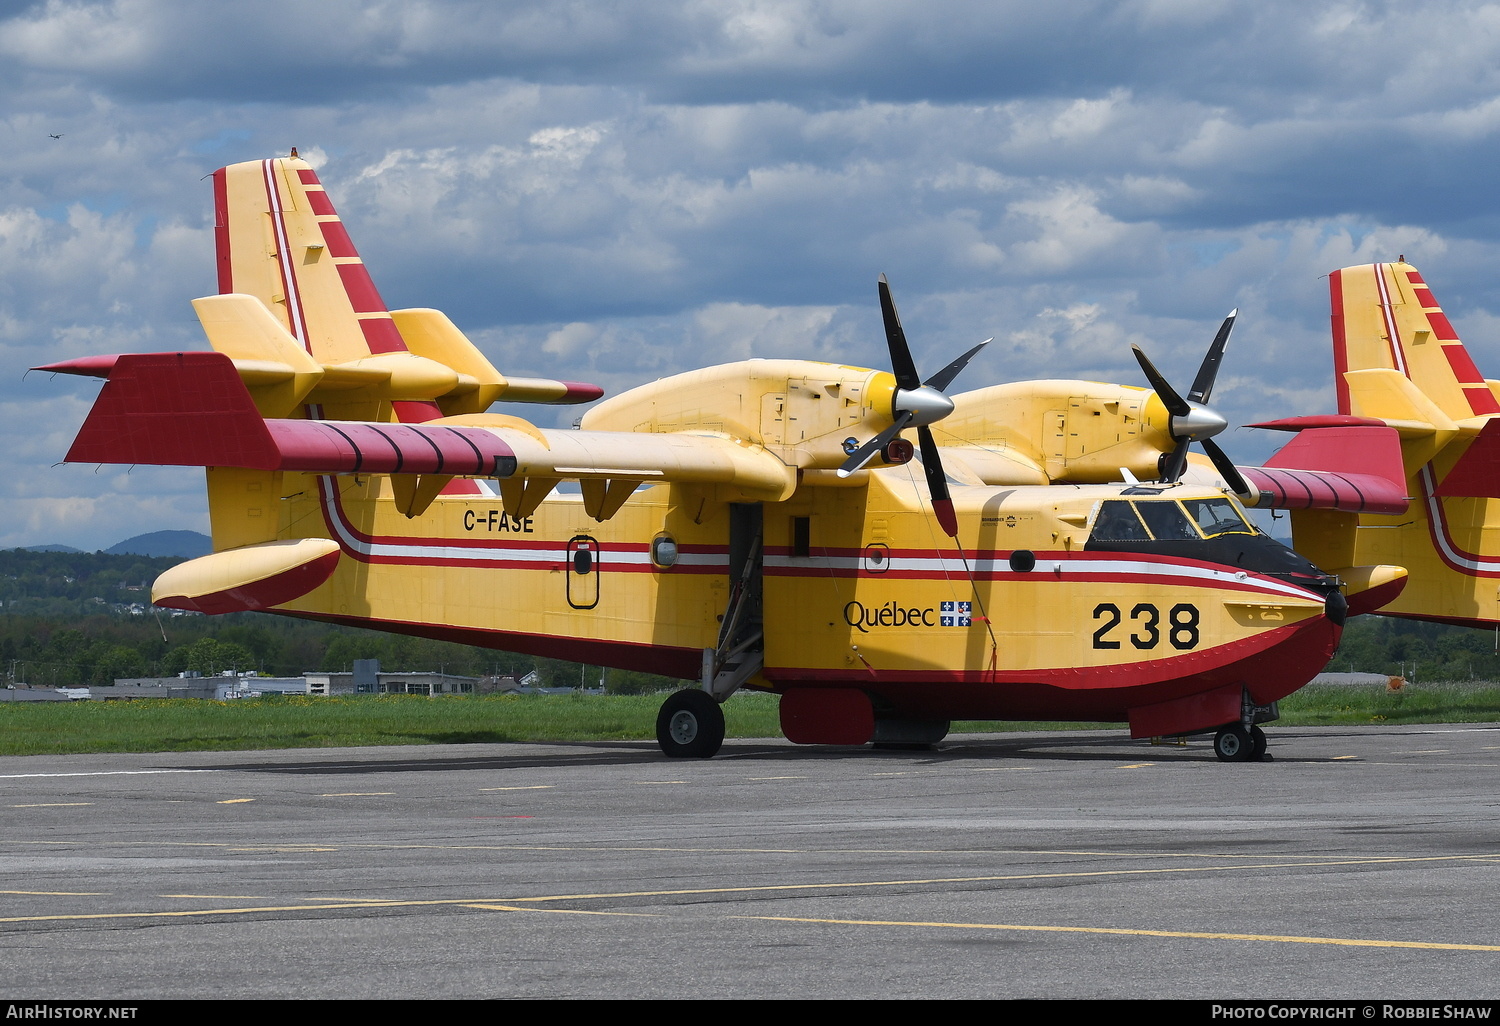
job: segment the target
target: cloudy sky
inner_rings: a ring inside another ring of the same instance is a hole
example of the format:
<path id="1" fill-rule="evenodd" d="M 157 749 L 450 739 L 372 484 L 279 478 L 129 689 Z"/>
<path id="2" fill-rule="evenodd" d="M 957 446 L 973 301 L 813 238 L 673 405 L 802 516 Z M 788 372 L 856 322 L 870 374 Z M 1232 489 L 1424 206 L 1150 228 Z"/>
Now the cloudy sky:
<path id="1" fill-rule="evenodd" d="M 934 369 L 981 338 L 997 338 L 959 386 L 1056 375 L 1142 383 L 1128 346 L 1137 341 L 1184 386 L 1226 311 L 1242 311 L 1214 402 L 1234 422 L 1332 409 L 1325 273 L 1341 265 L 1406 256 L 1420 267 L 1487 374 L 1500 377 L 1500 4 L 1196 0 L 1017 2 L 1010 0 L 565 0 L 248 2 L 0 0 L 0 547 L 57 542 L 93 549 L 156 528 L 208 529 L 199 471 L 57 466 L 98 387 L 91 380 L 23 374 L 28 366 L 86 354 L 204 347 L 188 300 L 213 292 L 210 172 L 221 165 L 299 150 L 313 159 L 390 307 L 440 306 L 507 372 L 595 380 L 612 392 L 679 370 L 752 356 L 795 356 L 885 366 L 874 280 L 889 275 L 920 367 Z M 1220 439 L 1241 463 L 1262 459 L 1276 441 L 1242 429 Z M 540 423 L 565 425 L 578 413 L 541 410 Z"/>

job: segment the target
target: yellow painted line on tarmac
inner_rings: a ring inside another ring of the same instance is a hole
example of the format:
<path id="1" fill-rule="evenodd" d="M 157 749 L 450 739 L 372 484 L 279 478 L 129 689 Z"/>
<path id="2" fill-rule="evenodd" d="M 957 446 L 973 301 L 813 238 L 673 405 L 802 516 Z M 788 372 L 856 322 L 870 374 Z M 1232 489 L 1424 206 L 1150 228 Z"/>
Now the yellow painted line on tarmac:
<path id="1" fill-rule="evenodd" d="M 1359 756 L 1353 755 L 1347 755 L 1341 756 L 1332 757 L 1331 761 L 1352 760 L 1360 758 Z"/>
<path id="2" fill-rule="evenodd" d="M 219 804 L 233 804 L 253 802 L 258 799 L 252 798 L 241 798 L 237 799 L 222 800 L 217 802 Z"/>
<path id="3" fill-rule="evenodd" d="M 1143 762 L 1145 763 L 1128 764 L 1116 768 L 1121 769 L 1132 769 L 1147 768 L 1155 765 L 1155 763 L 1149 762 Z"/>
<path id="4" fill-rule="evenodd" d="M 55 802 L 53 803 L 45 803 L 15 804 L 10 807 L 17 808 L 65 807 L 91 806 L 95 803 L 89 802 Z"/>
<path id="5" fill-rule="evenodd" d="M 833 925 L 938 928 L 980 930 L 1063 933 L 1166 938 L 1272 942 L 1359 947 L 1488 952 L 1500 952 L 1500 945 L 1490 945 L 1303 936 L 1266 934 L 1244 934 L 1212 932 L 1032 925 L 905 921 L 857 920 L 762 916 L 733 916 L 738 919 Z"/>
<path id="6" fill-rule="evenodd" d="M 1115 860 L 1194 859 L 1300 859 L 1305 861 L 1281 863 L 1290 866 L 1315 866 L 1321 858 L 1331 865 L 1345 864 L 1346 855 L 1241 853 L 1227 852 L 1121 851 L 1000 848 L 905 849 L 901 848 L 716 847 L 698 846 L 486 844 L 351 843 L 347 844 L 266 844 L 257 846 L 219 842 L 165 841 L 112 842 L 97 847 L 213 848 L 231 852 L 322 853 L 345 851 L 473 851 L 518 852 L 713 854 L 724 855 L 796 854 L 840 856 L 854 854 L 955 856 L 1082 856 Z M 1495 853 L 1425 857 L 1373 856 L 1369 858 L 1385 863 L 1422 862 L 1434 860 L 1485 861 L 1496 857 Z M 78 842 L 70 840 L 24 840 L 10 843 L 19 846 L 75 846 Z M 1279 863 L 1267 863 L 1243 868 L 1271 868 Z"/>
<path id="7" fill-rule="evenodd" d="M 1382 857 L 1323 862 L 1184 867 L 903 879 L 876 881 L 826 881 L 788 884 L 609 892 L 587 892 L 526 897 L 492 898 L 479 897 L 417 900 L 397 899 L 365 899 L 310 906 L 306 904 L 150 912 L 113 912 L 0 917 L 0 923 L 169 918 L 307 911 L 311 908 L 319 909 L 408 908 L 497 904 L 530 906 L 559 901 L 786 893 L 801 891 L 844 891 L 899 887 L 1070 879 L 1086 879 L 1267 869 L 1373 865 L 1418 864 L 1446 861 L 1480 861 L 1474 856 Z"/>
<path id="8" fill-rule="evenodd" d="M 463 907 L 493 911 L 526 912 L 553 914 L 566 914 L 662 918 L 662 913 L 641 913 L 583 910 L 551 909 L 493 904 L 475 903 Z"/>
<path id="9" fill-rule="evenodd" d="M 229 900 L 269 900 L 266 896 L 226 895 L 204 894 L 165 894 L 158 896 L 163 898 L 184 899 Z"/>

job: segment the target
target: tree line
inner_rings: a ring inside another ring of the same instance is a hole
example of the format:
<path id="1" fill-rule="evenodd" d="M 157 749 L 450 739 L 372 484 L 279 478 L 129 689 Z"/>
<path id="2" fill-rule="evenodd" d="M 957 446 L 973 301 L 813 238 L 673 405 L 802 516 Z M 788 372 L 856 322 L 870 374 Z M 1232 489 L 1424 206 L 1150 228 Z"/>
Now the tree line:
<path id="1" fill-rule="evenodd" d="M 383 669 L 394 671 L 436 671 L 466 676 L 522 676 L 535 670 L 543 687 L 598 686 L 601 668 L 451 643 L 267 614 L 241 613 L 210 617 L 151 607 L 150 583 L 181 558 L 0 550 L 0 670 L 6 683 L 25 682 L 37 687 L 108 685 L 118 678 L 174 676 L 186 670 L 205 674 L 253 671 L 265 676 L 297 676 L 309 671 L 348 671 L 356 659 L 379 659 Z M 610 669 L 603 674 L 607 690 L 628 693 L 678 686 L 673 679 Z"/>

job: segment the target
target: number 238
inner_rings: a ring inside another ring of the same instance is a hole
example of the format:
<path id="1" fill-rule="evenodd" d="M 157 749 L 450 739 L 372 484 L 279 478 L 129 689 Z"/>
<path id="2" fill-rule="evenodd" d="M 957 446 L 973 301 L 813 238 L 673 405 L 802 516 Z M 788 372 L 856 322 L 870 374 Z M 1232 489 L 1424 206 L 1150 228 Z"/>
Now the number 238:
<path id="1" fill-rule="evenodd" d="M 1171 607 L 1167 615 L 1166 633 L 1168 642 L 1177 650 L 1191 650 L 1200 642 L 1200 615 L 1197 607 L 1189 603 L 1180 603 Z M 1130 642 L 1136 649 L 1147 650 L 1157 647 L 1163 634 L 1160 610 L 1154 604 L 1142 602 L 1132 607 L 1129 615 L 1133 629 L 1129 635 Z M 1098 649 L 1121 649 L 1121 642 L 1110 638 L 1111 633 L 1122 624 L 1122 613 L 1119 606 L 1109 602 L 1096 605 L 1092 618 L 1103 623 L 1093 632 L 1093 648 Z"/>

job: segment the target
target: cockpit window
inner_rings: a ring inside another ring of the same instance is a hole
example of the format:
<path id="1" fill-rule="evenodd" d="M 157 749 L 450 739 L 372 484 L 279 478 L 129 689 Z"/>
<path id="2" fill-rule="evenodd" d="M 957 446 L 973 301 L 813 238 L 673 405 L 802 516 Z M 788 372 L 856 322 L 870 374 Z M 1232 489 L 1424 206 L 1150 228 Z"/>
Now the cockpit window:
<path id="1" fill-rule="evenodd" d="M 1225 498 L 1185 500 L 1182 504 L 1206 537 L 1235 533 L 1254 534 L 1254 530 L 1244 519 L 1231 501 Z"/>
<path id="2" fill-rule="evenodd" d="M 1148 541 L 1150 537 L 1130 502 L 1122 500 L 1102 501 L 1090 539 L 1100 541 Z"/>
<path id="3" fill-rule="evenodd" d="M 1192 540 L 1197 541 L 1200 537 L 1177 502 L 1170 500 L 1158 500 L 1154 501 L 1141 501 L 1136 504 L 1141 517 L 1156 540 L 1169 540 L 1173 541 Z"/>

